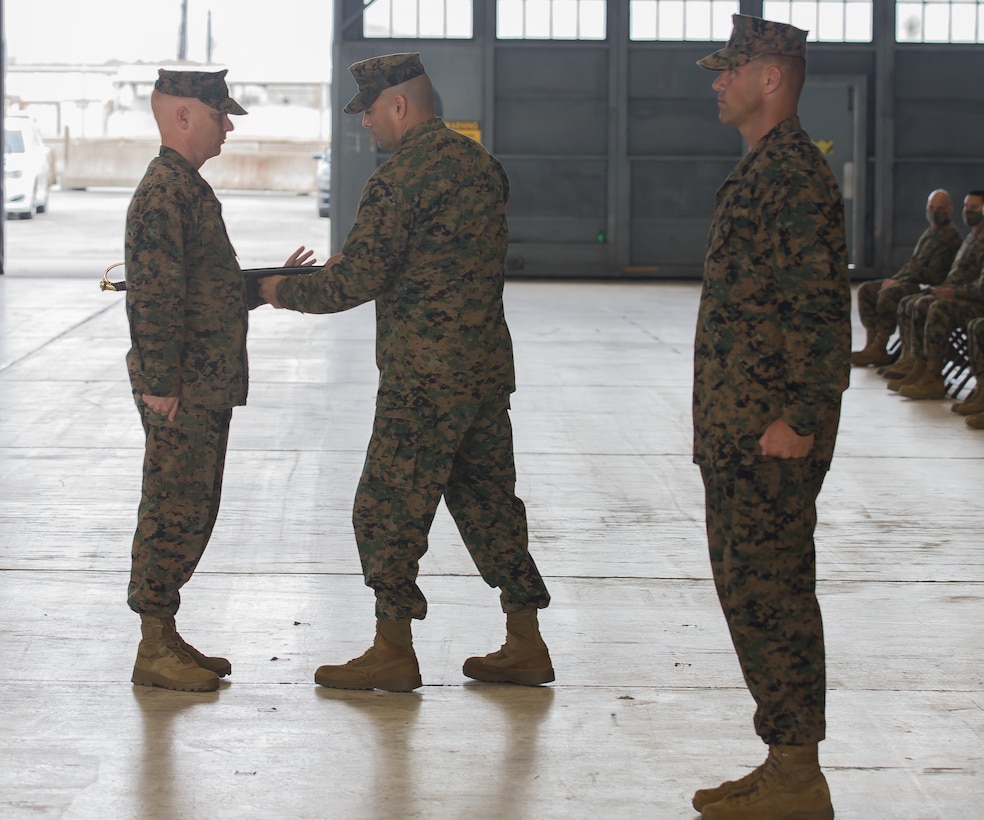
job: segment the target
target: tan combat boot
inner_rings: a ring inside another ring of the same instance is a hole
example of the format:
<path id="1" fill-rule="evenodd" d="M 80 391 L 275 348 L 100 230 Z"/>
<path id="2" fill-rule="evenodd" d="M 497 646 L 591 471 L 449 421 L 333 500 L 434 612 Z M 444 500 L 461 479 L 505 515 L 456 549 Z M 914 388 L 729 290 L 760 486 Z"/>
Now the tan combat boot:
<path id="1" fill-rule="evenodd" d="M 378 620 L 375 638 L 372 646 L 362 655 L 342 665 L 323 665 L 316 670 L 315 682 L 325 687 L 341 689 L 379 689 L 398 692 L 407 692 L 422 686 L 418 663 L 412 644 L 411 621 L 407 620 Z"/>
<path id="2" fill-rule="evenodd" d="M 903 347 L 903 351 L 900 357 L 895 363 L 878 368 L 878 373 L 888 380 L 893 380 L 902 378 L 908 375 L 916 360 L 914 356 L 912 356 L 907 347 Z"/>
<path id="3" fill-rule="evenodd" d="M 966 416 L 965 423 L 970 427 L 974 429 L 984 429 L 984 412 L 982 412 Z"/>
<path id="4" fill-rule="evenodd" d="M 891 361 L 891 356 L 887 353 L 886 348 L 890 335 L 883 332 L 878 332 L 868 329 L 866 345 L 862 350 L 853 352 L 851 356 L 851 363 L 856 366 L 879 365 L 888 365 Z"/>
<path id="5" fill-rule="evenodd" d="M 141 615 L 141 629 L 142 639 L 138 647 L 138 652 L 131 679 L 134 684 L 181 691 L 198 692 L 215 691 L 219 686 L 219 678 L 215 673 L 201 667 L 173 640 L 173 618 L 162 619 Z"/>
<path id="6" fill-rule="evenodd" d="M 937 400 L 945 398 L 947 387 L 942 373 L 943 363 L 941 359 L 926 360 L 925 368 L 918 380 L 907 384 L 903 383 L 898 390 L 901 396 L 916 400 Z"/>
<path id="7" fill-rule="evenodd" d="M 533 686 L 551 682 L 555 679 L 554 671 L 547 647 L 539 632 L 537 612 L 535 608 L 506 614 L 506 642 L 496 651 L 482 657 L 470 657 L 463 663 L 463 674 L 475 680 L 497 683 L 512 683 L 520 685 Z"/>
<path id="8" fill-rule="evenodd" d="M 886 387 L 892 391 L 899 392 L 902 386 L 912 384 L 920 380 L 925 370 L 926 362 L 923 358 L 914 358 L 912 366 L 908 370 L 906 374 L 898 378 L 888 381 Z"/>
<path id="9" fill-rule="evenodd" d="M 828 786 L 819 766 L 817 745 L 805 746 L 771 746 L 765 764 L 760 768 L 759 775 L 744 787 L 730 792 L 717 802 L 705 804 L 702 810 L 702 820 L 833 820 L 834 815 Z"/>
<path id="10" fill-rule="evenodd" d="M 977 387 L 966 400 L 951 405 L 951 411 L 966 416 L 984 412 L 984 387 Z"/>
<path id="11" fill-rule="evenodd" d="M 705 806 L 719 801 L 733 792 L 749 788 L 758 778 L 765 767 L 765 762 L 751 772 L 735 781 L 726 781 L 713 788 L 697 790 L 692 799 L 692 805 L 699 813 Z"/>
<path id="12" fill-rule="evenodd" d="M 226 658 L 206 656 L 185 641 L 177 631 L 174 618 L 162 620 L 164 627 L 165 637 L 172 640 L 191 657 L 194 662 L 201 668 L 209 670 L 221 678 L 231 674 L 231 664 Z"/>

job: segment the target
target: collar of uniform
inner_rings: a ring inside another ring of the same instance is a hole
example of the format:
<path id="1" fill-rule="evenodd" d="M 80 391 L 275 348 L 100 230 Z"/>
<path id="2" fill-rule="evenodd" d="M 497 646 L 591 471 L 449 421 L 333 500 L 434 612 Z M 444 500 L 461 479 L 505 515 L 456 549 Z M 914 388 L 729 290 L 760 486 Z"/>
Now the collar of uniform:
<path id="1" fill-rule="evenodd" d="M 791 133 L 802 129 L 798 116 L 794 115 L 774 125 L 758 142 L 751 150 L 746 153 L 732 174 L 742 175 L 758 161 L 759 157 L 775 143 Z"/>
<path id="2" fill-rule="evenodd" d="M 725 191 L 734 185 L 741 184 L 754 167 L 762 161 L 763 154 L 769 150 L 771 146 L 789 134 L 801 129 L 799 117 L 795 115 L 774 125 L 758 142 L 752 149 L 745 153 L 719 188 L 717 194 L 719 198 L 723 196 Z"/>
<path id="3" fill-rule="evenodd" d="M 763 136 L 756 147 L 756 151 L 770 143 L 788 134 L 802 129 L 798 115 L 793 116 L 779 122 Z"/>
<path id="4" fill-rule="evenodd" d="M 197 174 L 199 173 L 190 162 L 176 150 L 167 146 L 160 146 L 159 156 L 163 159 L 167 160 L 171 164 L 180 166 Z"/>
<path id="5" fill-rule="evenodd" d="M 408 129 L 401 140 L 400 149 L 408 145 L 433 132 L 446 128 L 444 121 L 438 117 L 433 118 L 417 124 Z"/>

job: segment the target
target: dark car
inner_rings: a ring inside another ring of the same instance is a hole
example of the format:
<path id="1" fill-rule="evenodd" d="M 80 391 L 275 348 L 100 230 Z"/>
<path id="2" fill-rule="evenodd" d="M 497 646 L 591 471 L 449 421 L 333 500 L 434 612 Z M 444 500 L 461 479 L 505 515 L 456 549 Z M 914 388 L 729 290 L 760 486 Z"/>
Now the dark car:
<path id="1" fill-rule="evenodd" d="M 318 215 L 322 217 L 330 217 L 330 211 L 331 155 L 331 147 L 327 145 L 322 153 L 314 154 L 313 158 L 317 161 L 316 172 Z"/>

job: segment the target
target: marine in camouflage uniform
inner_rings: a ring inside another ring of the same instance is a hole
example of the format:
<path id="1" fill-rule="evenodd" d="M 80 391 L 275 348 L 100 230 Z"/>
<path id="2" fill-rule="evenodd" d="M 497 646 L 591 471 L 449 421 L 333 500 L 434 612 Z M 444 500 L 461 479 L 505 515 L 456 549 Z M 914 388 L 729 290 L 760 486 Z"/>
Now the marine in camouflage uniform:
<path id="1" fill-rule="evenodd" d="M 909 375 L 899 388 L 899 393 L 907 398 L 920 400 L 946 398 L 947 387 L 943 372 L 952 332 L 958 328 L 965 327 L 973 320 L 984 315 L 984 269 L 973 282 L 951 288 L 945 293 L 937 292 L 937 296 L 929 306 L 922 332 L 915 336 L 913 342 L 913 366 Z"/>
<path id="2" fill-rule="evenodd" d="M 866 343 L 864 349 L 852 353 L 852 364 L 859 366 L 870 365 L 888 365 L 892 360 L 886 349 L 889 338 L 897 326 L 899 305 L 903 297 L 920 294 L 920 285 L 938 285 L 944 280 L 961 245 L 961 237 L 951 220 L 952 204 L 949 194 L 941 189 L 931 193 L 927 203 L 926 215 L 930 224 L 920 237 L 909 261 L 890 279 L 873 280 L 863 283 L 857 290 L 858 309 L 861 321 L 866 330 Z"/>
<path id="3" fill-rule="evenodd" d="M 888 387 L 896 391 L 904 384 L 910 384 L 919 379 L 923 371 L 913 372 L 919 360 L 914 351 L 923 351 L 925 326 L 930 307 L 940 298 L 950 298 L 963 291 L 979 276 L 984 262 L 984 192 L 974 191 L 967 194 L 964 200 L 963 220 L 971 229 L 961 244 L 950 270 L 943 282 L 918 293 L 904 297 L 898 304 L 898 323 L 902 349 L 900 359 L 893 365 L 884 369 L 883 373 L 889 380 Z"/>
<path id="4" fill-rule="evenodd" d="M 379 379 L 374 426 L 354 505 L 353 522 L 366 584 L 376 591 L 377 638 L 368 656 L 345 665 L 320 667 L 315 681 L 330 687 L 412 689 L 421 684 L 410 638 L 410 621 L 426 617 L 427 603 L 417 583 L 419 561 L 426 552 L 428 533 L 442 495 L 481 577 L 500 592 L 501 607 L 507 616 L 507 644 L 491 659 L 471 658 L 465 665 L 465 674 L 480 679 L 532 684 L 554 679 L 549 657 L 538 631 L 535 613 L 551 599 L 529 550 L 524 503 L 517 497 L 508 397 L 515 389 L 512 346 L 502 302 L 508 233 L 505 211 L 510 189 L 503 167 L 479 143 L 452 130 L 433 114 L 432 91 L 417 54 L 396 54 L 366 60 L 350 68 L 360 88 L 345 112 L 361 113 L 383 148 L 396 152 L 366 183 L 354 224 L 345 241 L 341 260 L 310 276 L 268 281 L 275 287 L 274 304 L 308 313 L 332 313 L 375 301 Z M 396 107 L 410 116 L 392 121 Z"/>
<path id="5" fill-rule="evenodd" d="M 243 277 L 224 224 L 219 201 L 198 170 L 204 160 L 219 153 L 226 132 L 233 129 L 228 115 L 247 113 L 229 96 L 224 72 L 176 72 L 161 69 L 155 88 L 154 106 L 164 143 L 136 188 L 127 212 L 125 241 L 126 307 L 132 345 L 126 357 L 132 390 L 145 432 L 142 492 L 133 544 L 128 606 L 141 615 L 143 637 L 133 675 L 133 683 L 194 691 L 214 690 L 232 668 L 226 659 L 206 657 L 182 640 L 174 625 L 182 586 L 189 580 L 204 552 L 218 513 L 232 407 L 245 404 L 247 393 L 247 296 Z M 187 129 L 172 125 L 182 116 Z"/>
<path id="6" fill-rule="evenodd" d="M 965 401 L 951 405 L 951 410 L 965 416 L 966 424 L 975 429 L 984 429 L 984 316 L 974 319 L 967 325 L 969 355 L 970 365 L 976 381 L 975 388 L 969 397 Z"/>
<path id="7" fill-rule="evenodd" d="M 696 792 L 693 805 L 707 818 L 773 819 L 786 816 L 833 817 L 829 793 L 818 764 L 817 745 L 825 736 L 825 658 L 821 615 L 815 592 L 815 503 L 833 454 L 843 392 L 848 384 L 850 361 L 850 298 L 842 197 L 831 170 L 795 115 L 799 91 L 795 78 L 803 76 L 806 33 L 790 26 L 736 14 L 730 45 L 699 62 L 702 67 L 722 71 L 715 83 L 723 122 L 737 126 L 751 147 L 719 190 L 709 236 L 695 341 L 693 407 L 695 463 L 700 467 L 705 489 L 706 524 L 713 578 L 747 686 L 756 704 L 754 729 L 770 748 L 768 761 L 744 779 Z M 769 99 L 767 89 L 786 96 Z"/>

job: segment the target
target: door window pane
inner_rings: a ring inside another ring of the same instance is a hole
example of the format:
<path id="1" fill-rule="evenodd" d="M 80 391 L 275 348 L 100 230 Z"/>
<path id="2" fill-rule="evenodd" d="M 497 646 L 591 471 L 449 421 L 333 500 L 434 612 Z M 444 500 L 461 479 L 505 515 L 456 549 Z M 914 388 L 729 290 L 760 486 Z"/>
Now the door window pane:
<path id="1" fill-rule="evenodd" d="M 763 0 L 763 16 L 767 19 L 791 24 L 808 31 L 808 40 L 816 42 L 872 42 L 872 0 Z"/>
<path id="2" fill-rule="evenodd" d="M 630 0 L 630 41 L 728 41 L 732 28 L 732 15 L 739 12 L 739 0 Z"/>
<path id="3" fill-rule="evenodd" d="M 980 0 L 908 0 L 896 3 L 896 42 L 975 43 L 984 42 L 984 3 Z"/>
<path id="4" fill-rule="evenodd" d="M 473 36 L 472 0 L 376 0 L 363 12 L 363 35 L 367 38 L 404 38 L 467 39 Z"/>
<path id="5" fill-rule="evenodd" d="M 497 13 L 496 36 L 500 39 L 604 40 L 606 36 L 607 10 L 606 0 L 497 0 Z"/>

